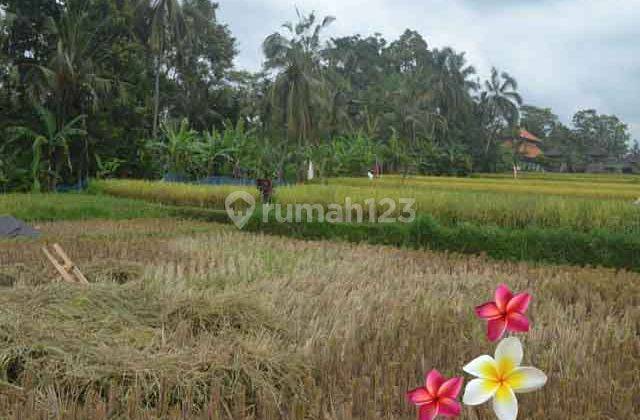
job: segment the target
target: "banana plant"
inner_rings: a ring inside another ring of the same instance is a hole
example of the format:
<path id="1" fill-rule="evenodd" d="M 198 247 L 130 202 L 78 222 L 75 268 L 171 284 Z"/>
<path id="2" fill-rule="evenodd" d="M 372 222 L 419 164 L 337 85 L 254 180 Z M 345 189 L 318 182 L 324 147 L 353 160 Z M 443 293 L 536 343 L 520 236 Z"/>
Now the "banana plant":
<path id="1" fill-rule="evenodd" d="M 165 173 L 173 176 L 182 177 L 187 177 L 192 176 L 197 169 L 198 141 L 198 133 L 190 128 L 189 123 L 187 119 L 183 119 L 179 124 L 171 123 L 166 123 L 162 125 L 162 139 L 150 140 L 148 147 L 157 154 L 158 158 L 162 161 Z"/>
<path id="2" fill-rule="evenodd" d="M 228 131 L 227 129 L 222 133 L 213 128 L 209 131 L 202 132 L 201 142 L 198 146 L 202 169 L 205 171 L 204 175 L 212 175 L 217 165 L 221 163 L 229 162 L 233 162 L 234 156 L 238 150 L 238 146 L 232 142 L 224 141 L 226 140 L 224 135 Z"/>
<path id="3" fill-rule="evenodd" d="M 97 169 L 96 174 L 96 178 L 101 179 L 105 179 L 113 175 L 120 167 L 125 161 L 125 160 L 117 158 L 103 159 L 97 153 L 94 156 L 96 163 Z"/>
<path id="4" fill-rule="evenodd" d="M 31 143 L 32 155 L 31 171 L 32 183 L 32 190 L 39 193 L 42 189 L 41 180 L 44 176 L 49 190 L 55 190 L 57 181 L 61 178 L 60 171 L 65 163 L 71 172 L 72 166 L 70 152 L 70 145 L 74 137 L 86 136 L 87 132 L 81 127 L 84 123 L 86 115 L 80 115 L 72 119 L 58 128 L 55 115 L 47 109 L 41 106 L 36 106 L 35 110 L 38 118 L 39 127 L 35 129 L 24 126 L 10 127 L 9 132 L 13 134 L 13 140 L 26 140 Z"/>

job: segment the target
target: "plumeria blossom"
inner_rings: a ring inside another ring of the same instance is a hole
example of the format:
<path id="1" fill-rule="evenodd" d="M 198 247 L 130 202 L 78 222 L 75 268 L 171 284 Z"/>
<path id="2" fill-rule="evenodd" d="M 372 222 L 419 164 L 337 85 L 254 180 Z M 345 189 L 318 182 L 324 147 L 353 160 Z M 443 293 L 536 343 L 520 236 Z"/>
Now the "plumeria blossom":
<path id="1" fill-rule="evenodd" d="M 459 416 L 461 409 L 460 403 L 456 400 L 463 384 L 463 379 L 460 377 L 455 377 L 447 380 L 435 369 L 427 373 L 425 380 L 425 386 L 407 392 L 407 397 L 411 403 L 419 407 L 419 416 L 420 420 L 430 420 L 434 419 L 439 415 L 453 417 Z"/>
<path id="2" fill-rule="evenodd" d="M 510 337 L 502 340 L 497 346 L 494 359 L 487 355 L 482 355 L 464 366 L 464 371 L 478 377 L 467 384 L 463 397 L 464 405 L 479 405 L 493 397 L 493 408 L 499 420 L 513 420 L 517 419 L 518 407 L 515 393 L 522 393 L 534 391 L 544 386 L 547 380 L 546 375 L 537 368 L 520 366 L 523 356 L 523 351 L 521 343 L 517 337 Z"/>
<path id="3" fill-rule="evenodd" d="M 488 320 L 487 331 L 487 336 L 490 341 L 496 341 L 502 337 L 505 331 L 518 332 L 525 332 L 529 331 L 530 325 L 528 318 L 524 315 L 532 299 L 531 295 L 527 293 L 520 293 L 513 295 L 506 285 L 502 284 L 496 289 L 495 296 L 495 301 L 491 301 L 476 307 L 476 314 L 481 318 Z"/>

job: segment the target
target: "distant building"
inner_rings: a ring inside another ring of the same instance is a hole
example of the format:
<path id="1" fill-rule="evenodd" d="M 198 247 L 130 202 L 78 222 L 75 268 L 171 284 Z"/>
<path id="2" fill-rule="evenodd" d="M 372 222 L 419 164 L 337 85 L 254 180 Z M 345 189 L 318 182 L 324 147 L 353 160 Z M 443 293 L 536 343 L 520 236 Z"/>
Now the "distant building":
<path id="1" fill-rule="evenodd" d="M 542 147 L 542 140 L 535 136 L 535 135 L 524 129 L 520 129 L 519 135 L 516 139 L 510 138 L 504 140 L 503 144 L 507 147 L 512 148 L 514 143 L 519 145 L 518 148 L 518 153 L 521 157 L 529 159 L 535 159 L 543 154 L 541 147 Z"/>
<path id="2" fill-rule="evenodd" d="M 626 173 L 630 174 L 635 173 L 640 173 L 640 158 L 636 156 L 627 156 L 626 158 L 612 157 L 605 149 L 594 147 L 588 152 L 588 156 L 591 162 L 586 165 L 585 172 L 592 173 Z"/>
<path id="3" fill-rule="evenodd" d="M 561 150 L 547 143 L 545 148 L 542 140 L 530 132 L 521 128 L 517 137 L 505 138 L 502 143 L 504 147 L 512 151 L 516 146 L 520 170 L 531 171 L 576 172 L 599 173 L 623 173 L 636 174 L 640 173 L 640 154 L 630 154 L 623 158 L 610 156 L 608 151 L 598 146 L 593 146 L 586 151 L 578 163 L 569 163 Z"/>
<path id="4" fill-rule="evenodd" d="M 507 148 L 512 149 L 517 146 L 517 153 L 519 157 L 521 169 L 525 170 L 540 171 L 542 168 L 537 159 L 543 156 L 542 145 L 542 140 L 525 129 L 520 129 L 517 138 L 508 138 L 503 141 L 503 145 Z"/>
<path id="5" fill-rule="evenodd" d="M 558 147 L 550 146 L 544 149 L 544 155 L 545 163 L 544 161 L 545 170 L 556 172 L 568 172 L 569 168 L 567 164 L 564 160 L 564 154 Z"/>
<path id="6" fill-rule="evenodd" d="M 625 173 L 629 173 L 640 174 L 640 155 L 630 155 L 624 159 L 623 163 L 622 172 Z"/>

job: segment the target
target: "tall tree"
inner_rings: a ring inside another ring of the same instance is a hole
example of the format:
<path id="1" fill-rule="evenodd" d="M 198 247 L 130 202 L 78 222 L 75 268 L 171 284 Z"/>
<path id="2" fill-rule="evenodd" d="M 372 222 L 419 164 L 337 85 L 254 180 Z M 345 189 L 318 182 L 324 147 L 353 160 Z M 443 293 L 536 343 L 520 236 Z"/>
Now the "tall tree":
<path id="1" fill-rule="evenodd" d="M 233 65 L 233 58 L 236 52 L 233 39 L 227 27 L 219 23 L 216 14 L 218 6 L 209 0 L 185 0 L 182 4 L 182 12 L 185 23 L 189 30 L 189 42 L 176 52 L 177 58 L 174 63 L 174 82 L 165 93 L 170 100 L 166 106 L 173 115 L 186 116 L 194 128 L 207 131 L 213 124 L 220 126 L 227 117 L 238 119 L 238 105 L 234 102 L 233 88 L 226 80 Z"/>
<path id="2" fill-rule="evenodd" d="M 559 117 L 552 112 L 551 108 L 542 108 L 530 105 L 523 105 L 520 110 L 521 112 L 521 117 L 520 126 L 521 126 L 535 135 L 541 138 L 547 138 L 559 123 Z"/>
<path id="3" fill-rule="evenodd" d="M 485 89 L 481 94 L 480 101 L 483 108 L 489 131 L 485 143 L 485 154 L 488 154 L 492 146 L 496 144 L 497 137 L 500 132 L 506 129 L 511 131 L 515 128 L 519 121 L 519 108 L 523 101 L 520 95 L 517 91 L 518 87 L 517 80 L 505 72 L 499 72 L 496 68 L 492 68 L 490 80 L 485 81 Z"/>
<path id="4" fill-rule="evenodd" d="M 100 44 L 95 37 L 96 31 L 94 22 L 89 21 L 86 2 L 72 2 L 60 18 L 50 22 L 50 30 L 57 38 L 55 50 L 46 64 L 30 66 L 32 70 L 29 74 L 31 83 L 29 87 L 33 97 L 37 102 L 50 103 L 55 112 L 59 127 L 65 121 L 71 118 L 97 108 L 101 96 L 109 92 L 113 81 L 100 75 L 100 57 L 98 48 Z"/>
<path id="5" fill-rule="evenodd" d="M 441 114 L 449 118 L 453 118 L 456 111 L 459 112 L 469 105 L 470 93 L 478 89 L 478 83 L 471 78 L 477 73 L 473 66 L 468 65 L 464 53 L 457 53 L 448 46 L 440 50 L 436 49 L 433 53 L 433 63 L 435 70 L 434 88 L 438 99 L 438 106 Z"/>
<path id="6" fill-rule="evenodd" d="M 282 26 L 288 31 L 288 37 L 279 33 L 275 33 L 267 37 L 262 45 L 266 58 L 265 69 L 278 72 L 271 91 L 273 104 L 280 109 L 281 120 L 286 128 L 286 135 L 289 140 L 297 142 L 299 146 L 317 143 L 316 131 L 316 114 L 314 110 L 321 99 L 322 85 L 321 53 L 320 34 L 335 19 L 329 15 L 317 23 L 315 14 L 304 15 L 298 12 L 299 21 L 295 23 L 287 22 Z"/>
<path id="7" fill-rule="evenodd" d="M 160 106 L 160 78 L 163 67 L 166 63 L 167 55 L 171 49 L 181 47 L 186 35 L 186 27 L 181 4 L 178 0 L 140 0 L 138 8 L 143 25 L 142 32 L 144 38 L 151 50 L 153 57 L 154 79 L 153 104 L 153 118 L 152 135 L 155 139 L 158 133 Z"/>
<path id="8" fill-rule="evenodd" d="M 48 30 L 56 36 L 55 50 L 50 53 L 50 58 L 46 64 L 28 63 L 24 65 L 30 70 L 26 74 L 27 89 L 32 99 L 38 106 L 43 105 L 51 109 L 55 118 L 57 130 L 62 130 L 70 120 L 74 120 L 80 115 L 87 115 L 97 110 L 100 101 L 112 88 L 114 81 L 102 75 L 101 62 L 105 59 L 101 54 L 101 43 L 97 37 L 96 23 L 90 20 L 88 11 L 89 2 L 81 0 L 68 2 L 59 18 L 50 21 Z M 77 179 L 87 178 L 89 169 L 89 142 L 86 136 L 73 136 L 84 141 L 68 145 L 76 159 Z M 61 148 L 55 148 L 51 158 L 56 174 L 60 174 L 66 157 Z M 80 121 L 84 124 L 84 118 Z"/>
<path id="9" fill-rule="evenodd" d="M 578 111 L 573 117 L 574 132 L 579 140 L 585 147 L 586 150 L 592 150 L 597 149 L 603 151 L 610 157 L 614 157 L 619 158 L 627 152 L 631 137 L 626 124 L 619 120 L 619 118 L 613 115 L 598 114 L 594 109 Z"/>

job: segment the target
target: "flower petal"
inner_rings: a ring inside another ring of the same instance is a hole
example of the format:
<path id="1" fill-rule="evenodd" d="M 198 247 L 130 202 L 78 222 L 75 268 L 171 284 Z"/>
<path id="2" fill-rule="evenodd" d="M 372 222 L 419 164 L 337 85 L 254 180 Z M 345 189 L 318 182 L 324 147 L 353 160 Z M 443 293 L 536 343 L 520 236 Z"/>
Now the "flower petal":
<path id="1" fill-rule="evenodd" d="M 497 365 L 498 372 L 504 375 L 508 374 L 521 364 L 523 356 L 523 351 L 521 343 L 519 339 L 515 337 L 510 337 L 503 339 L 498 345 L 495 354 L 495 361 Z"/>
<path id="2" fill-rule="evenodd" d="M 478 317 L 486 319 L 491 319 L 504 316 L 503 314 L 499 309 L 495 303 L 496 302 L 488 302 L 483 304 L 476 307 L 475 310 Z"/>
<path id="3" fill-rule="evenodd" d="M 510 374 L 507 381 L 515 393 L 522 393 L 534 391 L 544 386 L 547 380 L 547 376 L 539 369 L 532 367 L 518 367 Z"/>
<path id="4" fill-rule="evenodd" d="M 513 296 L 509 288 L 504 284 L 498 286 L 495 292 L 495 302 L 498 308 L 503 312 L 507 311 L 506 310 L 507 303 L 511 300 Z"/>
<path id="5" fill-rule="evenodd" d="M 444 416 L 448 416 L 455 417 L 460 415 L 461 411 L 461 406 L 459 402 L 454 399 L 445 397 L 446 398 L 440 398 L 438 402 L 438 414 Z"/>
<path id="6" fill-rule="evenodd" d="M 527 310 L 530 303 L 532 299 L 531 295 L 527 293 L 518 293 L 507 303 L 506 310 L 508 312 L 516 312 L 523 313 Z"/>
<path id="7" fill-rule="evenodd" d="M 501 338 L 505 331 L 506 330 L 507 322 L 505 318 L 497 318 L 488 320 L 487 331 L 487 337 L 491 342 L 496 341 Z"/>
<path id="8" fill-rule="evenodd" d="M 507 315 L 506 320 L 506 327 L 508 331 L 519 332 L 528 332 L 530 328 L 530 324 L 528 318 L 524 315 L 520 313 L 516 312 L 512 312 Z"/>
<path id="9" fill-rule="evenodd" d="M 419 411 L 419 419 L 422 420 L 433 420 L 438 414 L 438 404 L 436 403 L 431 403 L 424 405 L 420 406 Z"/>
<path id="10" fill-rule="evenodd" d="M 448 380 L 441 385 L 436 396 L 440 397 L 444 397 L 451 398 L 455 399 L 458 395 L 462 387 L 463 383 L 463 377 L 455 377 Z"/>
<path id="11" fill-rule="evenodd" d="M 415 405 L 422 405 L 426 404 L 430 402 L 434 399 L 432 395 L 423 387 L 421 387 L 407 392 L 407 397 L 409 401 Z"/>
<path id="12" fill-rule="evenodd" d="M 493 401 L 493 408 L 495 413 L 499 420 L 516 420 L 518 411 L 518 406 L 516 397 L 511 388 L 507 385 L 503 385 L 498 388 L 495 394 Z"/>
<path id="13" fill-rule="evenodd" d="M 463 370 L 468 373 L 483 379 L 497 379 L 497 364 L 495 360 L 490 356 L 486 355 L 482 355 L 473 360 L 463 367 Z"/>
<path id="14" fill-rule="evenodd" d="M 478 405 L 483 403 L 490 399 L 495 394 L 499 387 L 499 383 L 498 382 L 486 379 L 474 379 L 466 385 L 463 397 L 463 403 L 467 405 Z"/>
<path id="15" fill-rule="evenodd" d="M 431 395 L 436 396 L 441 385 L 445 382 L 445 378 L 435 369 L 432 369 L 426 376 L 425 381 L 427 390 Z"/>

